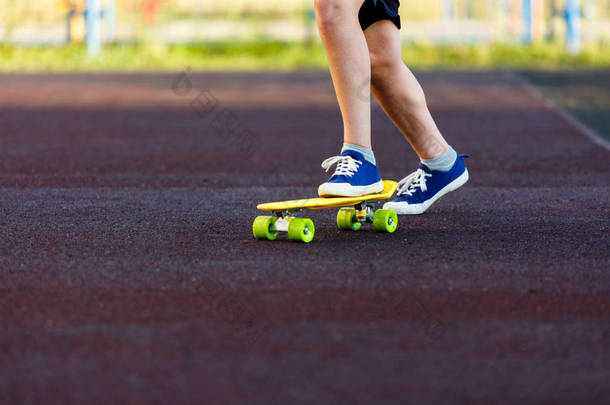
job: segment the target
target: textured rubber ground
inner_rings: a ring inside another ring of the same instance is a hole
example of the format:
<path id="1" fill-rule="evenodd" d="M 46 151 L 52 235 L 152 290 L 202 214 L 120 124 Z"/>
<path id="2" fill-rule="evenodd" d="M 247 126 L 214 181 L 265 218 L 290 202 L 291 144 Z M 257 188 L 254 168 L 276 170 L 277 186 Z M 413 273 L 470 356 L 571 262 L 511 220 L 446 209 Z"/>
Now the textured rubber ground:
<path id="1" fill-rule="evenodd" d="M 424 216 L 402 217 L 396 234 L 337 231 L 334 211 L 307 212 L 316 223 L 316 239 L 310 244 L 254 241 L 251 228 L 258 202 L 311 196 L 325 176 L 319 162 L 340 151 L 341 122 L 327 73 L 193 75 L 186 78 L 172 75 L 78 76 L 0 76 L 0 403 L 207 403 L 211 404 L 520 403 L 610 403 L 610 355 L 609 152 L 596 145 L 531 94 L 511 72 L 420 73 L 435 118 L 457 151 L 469 154 L 470 183 L 436 203 Z M 383 178 L 398 180 L 417 168 L 417 159 L 389 121 L 374 109 L 374 147 Z"/>
<path id="2" fill-rule="evenodd" d="M 550 72 L 546 71 L 524 71 L 518 73 L 538 88 L 545 96 L 575 116 L 608 142 L 610 142 L 610 89 L 610 69 L 605 70 L 563 71 Z"/>

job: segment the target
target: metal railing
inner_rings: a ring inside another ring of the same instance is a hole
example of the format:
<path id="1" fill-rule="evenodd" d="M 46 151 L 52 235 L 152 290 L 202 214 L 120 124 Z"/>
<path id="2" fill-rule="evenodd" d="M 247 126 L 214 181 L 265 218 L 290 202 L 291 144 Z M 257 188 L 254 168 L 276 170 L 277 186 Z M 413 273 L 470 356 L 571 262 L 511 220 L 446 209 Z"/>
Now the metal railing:
<path id="1" fill-rule="evenodd" d="M 158 41 L 170 43 L 253 38 L 300 40 L 306 39 L 312 35 L 313 15 L 311 11 L 313 0 L 233 0 L 227 3 L 214 0 L 176 0 L 165 2 L 152 0 L 0 0 L 0 29 L 4 43 L 13 41 L 25 45 L 38 42 L 55 44 L 86 40 L 91 54 L 95 55 L 104 41 L 134 41 L 143 32 Z M 541 41 L 565 42 L 570 51 L 577 52 L 583 42 L 610 41 L 610 0 L 432 0 L 425 2 L 402 0 L 401 13 L 405 28 L 402 33 L 404 40 L 423 41 L 440 43 L 522 42 L 526 44 Z M 53 32 L 66 31 L 62 39 L 57 34 L 50 40 L 50 27 L 55 27 Z"/>

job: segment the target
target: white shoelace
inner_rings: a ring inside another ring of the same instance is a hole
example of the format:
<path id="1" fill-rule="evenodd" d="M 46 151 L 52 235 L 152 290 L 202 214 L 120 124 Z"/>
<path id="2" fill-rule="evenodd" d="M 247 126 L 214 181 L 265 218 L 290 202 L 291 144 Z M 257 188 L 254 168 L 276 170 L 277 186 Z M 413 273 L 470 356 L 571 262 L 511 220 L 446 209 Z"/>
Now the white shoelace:
<path id="1" fill-rule="evenodd" d="M 416 190 L 416 188 L 420 188 L 422 192 L 427 190 L 426 177 L 431 177 L 432 175 L 428 173 L 421 169 L 418 170 L 401 180 L 398 184 L 398 188 L 397 195 L 406 195 L 411 196 Z"/>
<path id="2" fill-rule="evenodd" d="M 358 168 L 362 163 L 361 161 L 355 159 L 350 156 L 334 156 L 323 161 L 321 166 L 328 172 L 331 167 L 335 164 L 338 164 L 334 174 L 337 175 L 344 175 L 350 177 L 354 175 Z"/>

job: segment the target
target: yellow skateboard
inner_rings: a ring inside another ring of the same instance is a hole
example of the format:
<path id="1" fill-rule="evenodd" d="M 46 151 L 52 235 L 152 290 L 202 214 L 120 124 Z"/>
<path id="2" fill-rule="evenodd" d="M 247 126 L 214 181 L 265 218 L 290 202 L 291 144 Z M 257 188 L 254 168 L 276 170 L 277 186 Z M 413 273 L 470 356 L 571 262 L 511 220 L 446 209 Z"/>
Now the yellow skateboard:
<path id="1" fill-rule="evenodd" d="M 258 216 L 253 223 L 253 234 L 256 239 L 269 240 L 275 240 L 280 232 L 287 232 L 290 240 L 308 243 L 314 238 L 315 228 L 312 220 L 307 218 L 297 218 L 297 214 L 304 209 L 314 210 L 341 207 L 337 215 L 337 225 L 339 229 L 358 231 L 364 222 L 372 223 L 375 230 L 392 233 L 397 229 L 398 221 L 396 212 L 392 210 L 375 209 L 375 201 L 390 199 L 397 188 L 397 183 L 393 181 L 384 181 L 384 190 L 379 193 L 356 197 L 338 197 L 314 198 L 259 204 L 256 209 L 274 212 L 276 216 Z"/>

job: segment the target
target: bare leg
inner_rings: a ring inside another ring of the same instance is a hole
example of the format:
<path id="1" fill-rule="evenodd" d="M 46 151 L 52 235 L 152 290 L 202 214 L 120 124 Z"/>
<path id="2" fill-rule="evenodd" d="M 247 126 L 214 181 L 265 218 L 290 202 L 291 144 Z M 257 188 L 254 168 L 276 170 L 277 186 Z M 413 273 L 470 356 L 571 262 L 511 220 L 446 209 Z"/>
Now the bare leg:
<path id="1" fill-rule="evenodd" d="M 370 102 L 370 82 L 371 66 L 368 47 L 358 20 L 358 13 L 365 0 L 315 0 L 314 6 L 319 32 L 325 48 L 332 78 L 342 115 L 344 128 L 344 142 L 357 145 L 371 149 Z"/>
<path id="2" fill-rule="evenodd" d="M 398 28 L 391 21 L 383 20 L 375 23 L 364 31 L 370 54 L 372 70 L 372 88 L 374 93 L 384 110 L 407 139 L 421 159 L 431 159 L 439 157 L 448 152 L 450 148 L 438 129 L 428 109 L 424 93 L 420 85 L 412 73 L 404 64 L 401 56 L 402 52 Z"/>

